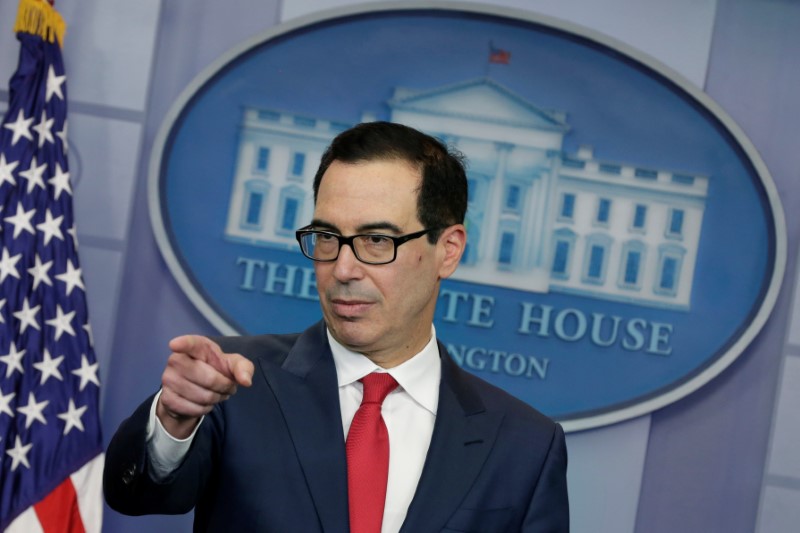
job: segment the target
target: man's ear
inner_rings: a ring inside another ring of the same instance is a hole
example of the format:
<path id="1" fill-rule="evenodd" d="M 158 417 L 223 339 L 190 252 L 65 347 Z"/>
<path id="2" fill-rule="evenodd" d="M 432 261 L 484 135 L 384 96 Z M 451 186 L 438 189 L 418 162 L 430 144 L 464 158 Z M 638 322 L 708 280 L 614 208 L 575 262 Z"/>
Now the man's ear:
<path id="1" fill-rule="evenodd" d="M 444 229 L 438 241 L 437 246 L 441 247 L 442 259 L 438 276 L 442 279 L 450 277 L 454 272 L 458 266 L 466 246 L 466 230 L 464 224 L 457 224 Z"/>

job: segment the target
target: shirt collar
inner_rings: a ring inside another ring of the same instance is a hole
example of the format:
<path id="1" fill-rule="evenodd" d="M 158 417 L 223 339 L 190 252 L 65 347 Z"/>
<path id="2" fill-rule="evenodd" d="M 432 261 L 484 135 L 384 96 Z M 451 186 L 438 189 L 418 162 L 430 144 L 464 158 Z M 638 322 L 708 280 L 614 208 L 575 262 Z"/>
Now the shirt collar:
<path id="1" fill-rule="evenodd" d="M 348 349 L 336 341 L 327 329 L 327 334 L 336 369 L 338 384 L 340 388 L 354 383 L 369 374 L 375 371 L 390 373 L 398 383 L 401 388 L 407 392 L 412 399 L 436 416 L 438 404 L 439 385 L 441 376 L 441 368 L 440 357 L 436 340 L 435 328 L 431 326 L 431 338 L 423 349 L 404 363 L 387 370 L 380 367 L 361 354 Z"/>

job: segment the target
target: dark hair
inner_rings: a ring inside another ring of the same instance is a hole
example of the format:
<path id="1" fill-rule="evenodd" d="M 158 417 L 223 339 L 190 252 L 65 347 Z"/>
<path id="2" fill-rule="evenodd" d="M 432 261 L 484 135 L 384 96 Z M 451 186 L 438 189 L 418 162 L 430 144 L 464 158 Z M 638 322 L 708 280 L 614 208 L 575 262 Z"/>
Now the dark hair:
<path id="1" fill-rule="evenodd" d="M 420 169 L 422 178 L 417 200 L 417 217 L 425 228 L 443 228 L 456 224 L 463 223 L 467 207 L 467 182 L 465 170 L 465 159 L 462 154 L 444 145 L 441 141 L 405 125 L 380 121 L 360 124 L 339 134 L 323 154 L 313 183 L 314 198 L 316 202 L 322 177 L 332 162 L 354 163 L 381 160 L 395 160 L 404 161 Z M 441 231 L 429 233 L 428 238 L 431 243 L 438 241 Z"/>

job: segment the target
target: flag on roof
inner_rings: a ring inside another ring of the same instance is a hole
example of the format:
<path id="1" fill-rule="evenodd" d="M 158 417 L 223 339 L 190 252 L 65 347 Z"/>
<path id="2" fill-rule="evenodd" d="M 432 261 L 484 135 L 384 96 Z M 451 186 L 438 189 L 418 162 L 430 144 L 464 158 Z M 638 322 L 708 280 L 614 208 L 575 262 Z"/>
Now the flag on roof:
<path id="1" fill-rule="evenodd" d="M 510 64 L 511 52 L 505 49 L 497 48 L 490 42 L 489 47 L 489 62 L 499 64 Z"/>

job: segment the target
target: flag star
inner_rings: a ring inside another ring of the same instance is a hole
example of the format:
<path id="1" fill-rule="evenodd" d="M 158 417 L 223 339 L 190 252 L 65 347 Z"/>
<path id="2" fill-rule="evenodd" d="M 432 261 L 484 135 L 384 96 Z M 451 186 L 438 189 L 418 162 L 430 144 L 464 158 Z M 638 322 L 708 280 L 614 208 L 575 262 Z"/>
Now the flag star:
<path id="1" fill-rule="evenodd" d="M 83 329 L 87 332 L 89 345 L 94 346 L 93 332 L 90 324 L 86 323 L 85 325 L 84 323 Z"/>
<path id="2" fill-rule="evenodd" d="M 17 210 L 15 215 L 4 218 L 7 222 L 14 225 L 13 239 L 16 239 L 23 230 L 35 235 L 35 231 L 31 223 L 31 219 L 36 214 L 36 209 L 32 207 L 30 211 L 25 211 L 21 203 L 17 203 Z"/>
<path id="3" fill-rule="evenodd" d="M 67 270 L 62 274 L 56 275 L 55 277 L 66 284 L 66 293 L 68 297 L 75 286 L 79 287 L 81 290 L 85 290 L 81 276 L 81 269 L 74 266 L 71 259 L 67 261 Z"/>
<path id="4" fill-rule="evenodd" d="M 60 138 L 62 142 L 62 148 L 65 155 L 68 153 L 68 129 L 67 120 L 65 119 L 62 130 L 56 133 L 56 136 Z"/>
<path id="5" fill-rule="evenodd" d="M 51 130 L 54 122 L 54 118 L 47 118 L 46 111 L 43 110 L 40 122 L 35 126 L 31 128 L 37 132 L 39 141 L 38 146 L 40 149 L 46 142 L 55 143 Z"/>
<path id="6" fill-rule="evenodd" d="M 21 310 L 13 313 L 13 314 L 20 322 L 20 335 L 25 332 L 28 326 L 32 327 L 37 330 L 41 330 L 41 329 L 36 316 L 41 306 L 37 305 L 31 308 L 27 299 L 23 299 L 23 306 Z"/>
<path id="7" fill-rule="evenodd" d="M 0 299 L 0 323 L 5 323 L 5 321 L 4 317 L 2 313 L 2 309 L 4 308 L 7 301 L 6 299 L 2 299 L 1 301 Z"/>
<path id="8" fill-rule="evenodd" d="M 72 236 L 74 248 L 77 250 L 78 246 L 77 229 L 74 223 L 73 222 L 73 226 L 68 229 L 67 232 L 68 233 Z"/>
<path id="9" fill-rule="evenodd" d="M 27 192 L 29 195 L 33 190 L 36 185 L 44 189 L 45 185 L 43 179 L 43 175 L 47 167 L 46 162 L 38 166 L 36 156 L 32 156 L 31 165 L 27 170 L 19 172 L 18 176 L 28 179 Z"/>
<path id="10" fill-rule="evenodd" d="M 56 95 L 60 100 L 64 100 L 64 96 L 62 90 L 62 86 L 66 80 L 66 75 L 56 76 L 54 67 L 50 64 L 48 71 L 46 86 L 46 102 L 49 102 L 52 96 Z"/>
<path id="11" fill-rule="evenodd" d="M 55 237 L 63 241 L 64 239 L 63 234 L 60 228 L 60 225 L 64 217 L 61 214 L 59 217 L 53 218 L 52 214 L 48 208 L 45 214 L 45 221 L 36 225 L 36 228 L 44 234 L 44 244 L 47 245 L 52 238 Z"/>
<path id="12" fill-rule="evenodd" d="M 22 258 L 22 253 L 16 255 L 12 257 L 10 255 L 7 248 L 3 248 L 0 257 L 0 284 L 4 281 L 7 276 L 12 276 L 18 279 L 21 279 L 19 273 L 15 264 Z"/>
<path id="13" fill-rule="evenodd" d="M 49 325 L 55 328 L 55 340 L 58 341 L 61 335 L 65 332 L 74 337 L 75 336 L 75 332 L 70 322 L 71 322 L 76 312 L 74 310 L 67 313 L 63 312 L 60 305 L 57 304 L 56 315 L 54 318 L 45 321 L 45 324 Z M 44 354 L 47 354 L 46 349 Z"/>
<path id="14" fill-rule="evenodd" d="M 70 372 L 80 377 L 80 384 L 79 388 L 81 392 L 90 381 L 99 387 L 99 381 L 97 376 L 98 368 L 98 363 L 90 364 L 85 354 L 82 354 L 81 367 Z"/>
<path id="15" fill-rule="evenodd" d="M 2 389 L 0 389 L 0 414 L 5 413 L 13 418 L 14 414 L 10 407 L 10 402 L 16 394 L 13 392 L 6 394 L 3 393 Z"/>
<path id="16" fill-rule="evenodd" d="M 64 355 L 54 358 L 56 359 L 51 358 L 49 351 L 45 349 L 42 361 L 33 364 L 34 368 L 38 370 L 42 373 L 40 385 L 43 385 L 51 377 L 53 377 L 63 382 L 63 376 L 58 368 L 64 359 Z"/>
<path id="17" fill-rule="evenodd" d="M 0 360 L 7 365 L 6 373 L 5 377 L 8 378 L 13 374 L 14 370 L 18 370 L 20 374 L 24 374 L 24 369 L 21 362 L 26 350 L 17 351 L 15 344 L 11 341 L 8 354 L 0 356 Z"/>
<path id="18" fill-rule="evenodd" d="M 65 421 L 65 426 L 63 435 L 67 435 L 72 428 L 76 428 L 82 432 L 84 432 L 84 428 L 81 417 L 89 406 L 83 406 L 77 409 L 72 398 L 70 398 L 69 403 L 68 410 L 65 412 L 57 415 L 57 417 Z"/>
<path id="19" fill-rule="evenodd" d="M 36 254 L 34 258 L 35 262 L 34 266 L 28 269 L 29 274 L 33 277 L 33 285 L 32 289 L 35 291 L 39 284 L 43 283 L 49 286 L 53 285 L 50 277 L 48 271 L 52 266 L 53 260 L 43 264 L 38 254 Z"/>
<path id="20" fill-rule="evenodd" d="M 69 172 L 64 172 L 60 164 L 56 162 L 56 171 L 53 177 L 47 181 L 55 188 L 54 197 L 57 201 L 64 190 L 69 194 L 72 195 L 71 185 L 69 179 L 70 177 Z"/>
<path id="21" fill-rule="evenodd" d="M 46 426 L 46 420 L 42 412 L 49 403 L 48 399 L 41 402 L 37 402 L 33 392 L 29 392 L 28 405 L 22 407 L 18 407 L 17 411 L 25 415 L 26 419 L 25 427 L 28 428 L 37 420 Z"/>
<path id="22" fill-rule="evenodd" d="M 14 169 L 18 166 L 19 162 L 15 161 L 8 162 L 5 157 L 5 154 L 0 154 L 0 186 L 6 182 L 10 183 L 12 186 L 17 184 L 13 174 Z"/>
<path id="23" fill-rule="evenodd" d="M 12 458 L 11 472 L 15 471 L 19 464 L 24 464 L 25 468 L 30 468 L 30 465 L 28 461 L 27 455 L 33 445 L 32 443 L 23 446 L 19 435 L 16 435 L 15 446 L 16 447 L 6 450 L 6 454 Z"/>
<path id="24" fill-rule="evenodd" d="M 11 146 L 15 145 L 22 136 L 32 141 L 33 137 L 30 131 L 30 126 L 34 119 L 33 117 L 27 119 L 24 117 L 24 113 L 21 108 L 18 113 L 17 120 L 14 122 L 5 124 L 5 127 L 13 132 Z"/>

